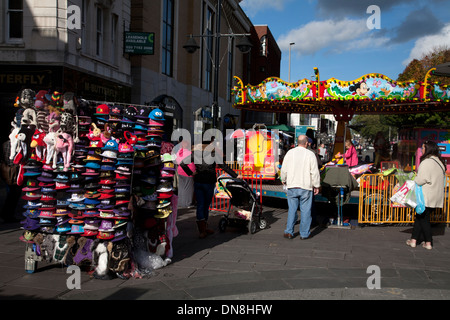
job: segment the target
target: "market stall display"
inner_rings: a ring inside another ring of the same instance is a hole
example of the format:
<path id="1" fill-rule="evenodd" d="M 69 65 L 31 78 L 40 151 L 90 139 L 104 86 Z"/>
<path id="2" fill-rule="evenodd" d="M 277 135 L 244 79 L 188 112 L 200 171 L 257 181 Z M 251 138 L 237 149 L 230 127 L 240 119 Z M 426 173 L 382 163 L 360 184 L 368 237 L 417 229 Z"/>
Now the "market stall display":
<path id="1" fill-rule="evenodd" d="M 170 152 L 173 145 L 163 140 L 164 113 L 157 107 L 138 106 L 103 103 L 93 105 L 86 101 L 79 102 L 70 94 L 40 92 L 36 94 L 30 90 L 31 99 L 18 101 L 16 116 L 12 123 L 10 159 L 21 166 L 17 183 L 23 187 L 22 199 L 26 201 L 23 211 L 24 219 L 21 223 L 24 231 L 20 240 L 26 243 L 25 259 L 27 272 L 33 272 L 36 267 L 36 261 L 82 266 L 97 279 L 140 277 L 168 264 L 173 256 L 172 241 L 176 236 L 177 196 L 173 186 L 175 169 Z"/>

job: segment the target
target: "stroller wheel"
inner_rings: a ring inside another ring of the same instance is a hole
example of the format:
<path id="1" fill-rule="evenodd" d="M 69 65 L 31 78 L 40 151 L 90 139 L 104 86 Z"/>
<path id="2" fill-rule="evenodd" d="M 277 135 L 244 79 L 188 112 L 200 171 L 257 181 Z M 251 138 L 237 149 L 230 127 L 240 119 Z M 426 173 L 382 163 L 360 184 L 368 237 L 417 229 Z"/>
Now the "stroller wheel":
<path id="1" fill-rule="evenodd" d="M 255 233 L 257 229 L 257 225 L 255 221 L 252 220 L 250 223 L 249 230 L 250 228 L 250 233 L 253 234 Z"/>
<path id="2" fill-rule="evenodd" d="M 219 231 L 221 232 L 225 232 L 228 222 L 226 218 L 222 218 L 219 222 Z"/>
<path id="3" fill-rule="evenodd" d="M 261 229 L 265 229 L 267 226 L 267 221 L 263 218 L 261 218 L 259 222 L 259 228 Z"/>

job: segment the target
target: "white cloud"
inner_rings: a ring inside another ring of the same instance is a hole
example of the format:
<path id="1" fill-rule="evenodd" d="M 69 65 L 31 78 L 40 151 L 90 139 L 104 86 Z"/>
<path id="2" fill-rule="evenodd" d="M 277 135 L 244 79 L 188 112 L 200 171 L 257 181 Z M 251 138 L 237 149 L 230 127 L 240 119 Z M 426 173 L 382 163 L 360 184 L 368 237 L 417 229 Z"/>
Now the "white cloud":
<path id="1" fill-rule="evenodd" d="M 253 16 L 258 12 L 264 10 L 270 9 L 274 9 L 280 11 L 284 9 L 286 4 L 292 1 L 293 0 L 243 0 L 240 4 L 240 5 L 246 13 L 249 16 Z"/>
<path id="2" fill-rule="evenodd" d="M 370 47 L 379 47 L 384 44 L 387 43 L 388 39 L 373 36 L 372 30 L 368 29 L 366 25 L 366 19 L 354 20 L 348 18 L 338 21 L 331 20 L 317 21 L 313 21 L 296 29 L 294 29 L 284 35 L 280 36 L 277 42 L 281 50 L 289 50 L 289 43 L 293 42 L 297 43 L 291 49 L 301 55 L 313 54 L 323 49 L 327 49 L 331 52 L 338 53 L 351 50 L 355 50 Z"/>
<path id="3" fill-rule="evenodd" d="M 414 42 L 415 44 L 410 53 L 409 57 L 405 60 L 403 62 L 404 65 L 408 65 L 413 59 L 421 59 L 425 55 L 437 47 L 445 46 L 450 47 L 450 23 L 447 23 L 441 30 L 438 34 L 425 36 L 420 38 Z"/>

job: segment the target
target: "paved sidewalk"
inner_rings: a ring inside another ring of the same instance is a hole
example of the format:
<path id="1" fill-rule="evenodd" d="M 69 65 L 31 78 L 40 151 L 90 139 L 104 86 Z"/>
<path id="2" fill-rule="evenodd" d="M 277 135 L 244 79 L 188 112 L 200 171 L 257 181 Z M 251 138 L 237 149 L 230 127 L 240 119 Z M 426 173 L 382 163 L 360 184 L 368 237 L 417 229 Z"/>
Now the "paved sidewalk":
<path id="1" fill-rule="evenodd" d="M 277 208 L 265 207 L 264 213 L 270 227 L 251 235 L 229 226 L 223 234 L 217 228 L 221 214 L 214 214 L 210 219 L 210 226 L 215 227 L 216 233 L 202 240 L 197 238 L 194 209 L 179 211 L 177 225 L 180 232 L 173 242 L 174 256 L 171 264 L 155 271 L 150 278 L 121 280 L 122 279 L 105 280 L 91 279 L 86 273 L 82 273 L 81 289 L 67 290 L 66 281 L 69 276 L 65 268 L 40 262 L 35 273 L 27 274 L 24 269 L 24 244 L 18 240 L 23 231 L 18 229 L 19 224 L 0 224 L 0 299 L 58 299 L 69 300 L 84 299 L 97 300 L 101 299 L 162 300 L 223 299 L 227 300 L 242 299 L 275 300 L 306 299 L 424 299 L 441 300 L 450 298 L 450 233 L 446 226 L 438 225 L 433 227 L 434 247 L 430 252 L 420 246 L 414 249 L 405 245 L 405 240 L 410 237 L 412 226 L 370 226 L 351 229 L 315 228 L 310 239 L 300 240 L 296 225 L 296 237 L 291 240 L 283 238 L 287 211 L 282 205 Z M 371 265 L 378 266 L 381 274 L 380 289 L 367 289 L 367 282 L 372 273 L 366 272 Z M 327 210 L 327 206 L 318 208 L 319 214 Z"/>

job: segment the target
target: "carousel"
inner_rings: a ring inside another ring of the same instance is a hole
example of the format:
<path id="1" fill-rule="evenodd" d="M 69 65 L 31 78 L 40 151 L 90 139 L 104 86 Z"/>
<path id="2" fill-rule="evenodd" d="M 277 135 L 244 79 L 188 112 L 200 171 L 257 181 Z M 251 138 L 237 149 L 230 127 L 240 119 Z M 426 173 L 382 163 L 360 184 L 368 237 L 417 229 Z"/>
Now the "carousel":
<path id="1" fill-rule="evenodd" d="M 284 81 L 276 77 L 271 77 L 257 85 L 244 85 L 240 78 L 235 77 L 235 85 L 233 89 L 234 105 L 236 109 L 266 112 L 312 114 L 332 114 L 338 123 L 336 133 L 334 148 L 332 152 L 334 158 L 345 151 L 344 141 L 351 138 L 349 123 L 354 115 L 365 114 L 402 114 L 415 113 L 446 112 L 450 111 L 450 87 L 437 82 L 430 82 L 431 75 L 443 75 L 438 67 L 429 70 L 422 82 L 415 80 L 400 82 L 379 73 L 366 74 L 355 80 L 349 81 L 344 81 L 333 78 L 326 80 L 321 80 L 318 68 L 314 68 L 315 80 L 303 79 L 292 83 Z M 359 215 L 358 219 L 360 223 L 381 223 L 388 222 L 393 223 L 414 221 L 409 208 L 400 208 L 392 205 L 389 200 L 394 188 L 399 182 L 394 175 L 388 176 L 378 171 L 375 175 L 367 174 L 361 175 L 357 185 L 358 195 Z M 450 135 L 436 133 L 440 144 L 445 152 L 450 151 Z M 335 187 L 338 206 L 342 206 L 342 191 L 344 183 L 335 181 L 331 187 Z M 449 221 L 447 200 L 444 208 L 435 219 Z M 353 183 L 346 182 L 345 186 L 347 190 L 356 189 Z M 339 165 L 332 169 L 340 170 Z M 402 168 L 397 168 L 403 172 Z"/>

